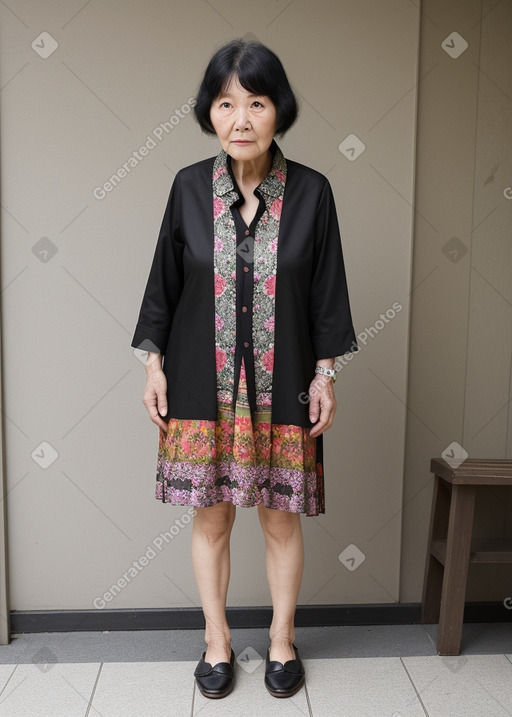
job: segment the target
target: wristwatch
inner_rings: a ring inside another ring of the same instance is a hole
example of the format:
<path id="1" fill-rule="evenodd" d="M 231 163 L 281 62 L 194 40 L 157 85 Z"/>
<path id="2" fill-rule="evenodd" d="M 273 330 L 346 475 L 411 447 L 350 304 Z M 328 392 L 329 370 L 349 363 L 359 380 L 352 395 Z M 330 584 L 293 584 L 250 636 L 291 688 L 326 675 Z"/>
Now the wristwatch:
<path id="1" fill-rule="evenodd" d="M 333 379 L 333 383 L 336 381 L 337 373 L 335 369 L 334 368 L 332 369 L 326 368 L 322 366 L 316 366 L 315 369 L 315 373 L 325 375 Z"/>

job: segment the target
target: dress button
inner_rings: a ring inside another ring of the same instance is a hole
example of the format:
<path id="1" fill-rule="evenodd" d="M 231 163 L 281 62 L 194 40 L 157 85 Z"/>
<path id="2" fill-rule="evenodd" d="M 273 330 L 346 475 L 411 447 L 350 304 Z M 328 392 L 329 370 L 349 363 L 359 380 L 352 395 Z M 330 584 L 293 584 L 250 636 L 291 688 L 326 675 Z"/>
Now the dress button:
<path id="1" fill-rule="evenodd" d="M 247 311 L 247 307 L 245 306 L 242 307 L 242 312 L 246 313 Z"/>
<path id="2" fill-rule="evenodd" d="M 245 348 L 249 347 L 249 343 L 248 341 L 244 341 L 244 347 L 247 347 Z"/>
<path id="3" fill-rule="evenodd" d="M 245 234 L 247 237 L 250 233 L 250 232 L 247 228 L 247 230 L 245 230 Z"/>
<path id="4" fill-rule="evenodd" d="M 244 272 L 248 272 L 249 270 L 249 269 L 246 265 L 244 268 Z"/>

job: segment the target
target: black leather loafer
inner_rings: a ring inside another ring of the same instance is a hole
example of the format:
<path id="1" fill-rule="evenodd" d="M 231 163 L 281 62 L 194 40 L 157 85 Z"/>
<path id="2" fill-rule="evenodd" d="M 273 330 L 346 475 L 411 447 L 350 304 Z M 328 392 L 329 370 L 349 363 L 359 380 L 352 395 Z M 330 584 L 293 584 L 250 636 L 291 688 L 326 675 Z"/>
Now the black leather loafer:
<path id="1" fill-rule="evenodd" d="M 234 684 L 234 662 L 235 658 L 234 651 L 231 649 L 231 655 L 230 662 L 220 662 L 213 666 L 205 660 L 206 651 L 204 651 L 200 660 L 195 669 L 194 674 L 196 681 L 198 687 L 203 696 L 210 698 L 222 698 L 228 695 L 233 690 Z"/>
<path id="2" fill-rule="evenodd" d="M 303 665 L 298 653 L 297 647 L 293 644 L 292 646 L 296 655 L 296 659 L 287 661 L 284 664 L 280 662 L 270 660 L 270 646 L 267 650 L 265 672 L 265 686 L 272 696 L 277 697 L 290 697 L 300 690 L 305 681 L 305 673 Z"/>

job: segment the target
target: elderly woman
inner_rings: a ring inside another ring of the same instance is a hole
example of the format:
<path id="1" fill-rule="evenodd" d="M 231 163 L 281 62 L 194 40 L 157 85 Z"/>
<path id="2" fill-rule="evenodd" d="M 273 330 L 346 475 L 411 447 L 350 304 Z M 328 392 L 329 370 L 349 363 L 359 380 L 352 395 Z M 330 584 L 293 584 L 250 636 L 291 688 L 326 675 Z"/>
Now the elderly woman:
<path id="1" fill-rule="evenodd" d="M 325 512 L 322 434 L 332 425 L 336 407 L 333 385 L 336 377 L 335 357 L 357 349 L 350 308 L 339 230 L 332 190 L 324 174 L 284 157 L 273 136 L 283 136 L 297 118 L 297 102 L 279 58 L 261 43 L 235 40 L 220 48 L 208 62 L 193 111 L 203 131 L 218 138 L 221 148 L 219 154 L 178 170 L 170 191 L 132 344 L 148 352 L 144 403 L 159 432 L 156 498 L 166 504 L 195 506 L 192 536 L 192 561 L 205 619 L 205 649 L 194 673 L 199 690 L 207 697 L 218 698 L 229 694 L 234 684 L 234 654 L 225 610 L 230 570 L 230 535 L 237 507 L 256 507 L 265 538 L 267 574 L 273 608 L 263 683 L 274 697 L 289 697 L 304 685 L 304 669 L 295 642 L 294 619 L 303 570 L 303 543 L 300 515 L 315 516 Z"/>

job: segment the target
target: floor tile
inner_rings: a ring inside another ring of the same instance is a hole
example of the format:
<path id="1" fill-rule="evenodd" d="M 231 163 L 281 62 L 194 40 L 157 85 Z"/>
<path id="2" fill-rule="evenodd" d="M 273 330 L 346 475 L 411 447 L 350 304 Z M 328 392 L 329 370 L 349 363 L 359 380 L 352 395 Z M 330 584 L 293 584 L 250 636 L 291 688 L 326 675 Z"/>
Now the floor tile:
<path id="1" fill-rule="evenodd" d="M 64 714 L 68 717 L 85 717 L 100 666 L 94 663 L 80 664 L 60 663 L 18 664 L 0 693 L 0 716 L 5 717 L 18 717 L 25 715 L 43 717 L 59 717 Z"/>
<path id="2" fill-rule="evenodd" d="M 166 662 L 148 663 L 124 662 L 114 663 L 103 663 L 92 702 L 91 717 L 190 717 L 194 685 L 193 674 L 194 664 L 186 662 Z"/>
<path id="3" fill-rule="evenodd" d="M 512 662 L 504 655 L 459 655 L 461 656 L 409 657 L 403 659 L 404 665 L 414 683 L 430 717 L 510 717 L 512 713 Z"/>
<path id="4" fill-rule="evenodd" d="M 313 717 L 425 717 L 425 713 L 400 658 L 347 658 L 349 659 L 313 660 L 304 660 L 308 690 Z"/>

